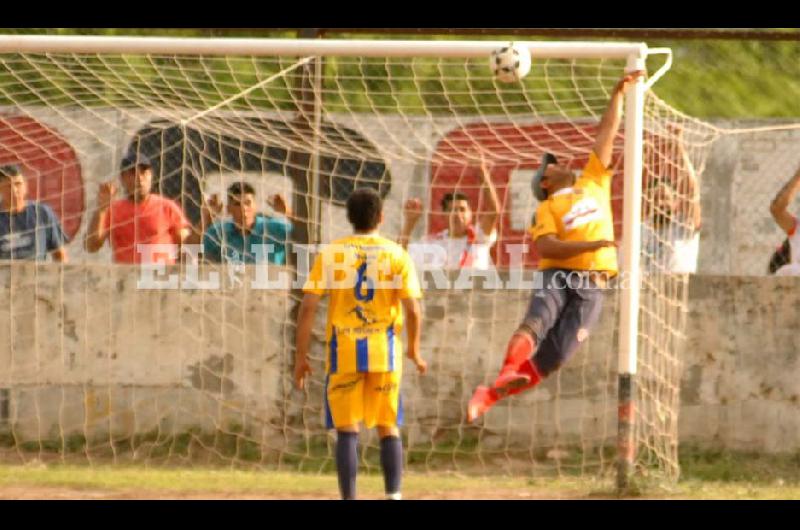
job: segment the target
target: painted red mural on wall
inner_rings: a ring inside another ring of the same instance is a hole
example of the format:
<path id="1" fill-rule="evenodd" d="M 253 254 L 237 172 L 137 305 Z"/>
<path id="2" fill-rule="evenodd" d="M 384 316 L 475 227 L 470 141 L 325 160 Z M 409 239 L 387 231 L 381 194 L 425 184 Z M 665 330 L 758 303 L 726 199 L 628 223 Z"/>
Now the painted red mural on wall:
<path id="1" fill-rule="evenodd" d="M 68 238 L 72 239 L 80 228 L 84 207 L 84 187 L 80 164 L 74 149 L 59 133 L 36 120 L 27 116 L 9 117 L 0 117 L 0 164 L 20 164 L 28 180 L 30 198 L 44 202 L 51 206 L 61 221 L 64 230 Z"/>

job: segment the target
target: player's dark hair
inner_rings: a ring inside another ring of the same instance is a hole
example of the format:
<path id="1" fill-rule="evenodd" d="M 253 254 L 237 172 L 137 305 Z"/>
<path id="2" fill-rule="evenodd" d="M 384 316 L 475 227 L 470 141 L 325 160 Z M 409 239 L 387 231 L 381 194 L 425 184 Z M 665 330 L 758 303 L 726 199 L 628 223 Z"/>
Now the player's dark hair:
<path id="1" fill-rule="evenodd" d="M 21 169 L 18 165 L 14 164 L 9 165 L 4 165 L 0 166 L 0 179 L 10 178 L 16 176 L 22 175 Z"/>
<path id="2" fill-rule="evenodd" d="M 785 239 L 784 241 L 772 255 L 769 262 L 768 268 L 769 274 L 775 274 L 776 271 L 783 266 L 789 263 L 791 254 L 791 246 L 789 240 Z"/>
<path id="3" fill-rule="evenodd" d="M 374 190 L 370 188 L 361 188 L 353 191 L 347 200 L 346 204 L 348 220 L 356 232 L 367 232 L 375 229 L 379 225 L 382 208 L 382 201 L 378 193 Z"/>
<path id="4" fill-rule="evenodd" d="M 255 195 L 255 190 L 252 185 L 246 182 L 236 182 L 228 187 L 227 193 L 228 197 L 240 197 L 247 194 Z"/>
<path id="5" fill-rule="evenodd" d="M 443 211 L 449 211 L 452 202 L 461 200 L 468 201 L 468 197 L 464 194 L 456 191 L 457 192 L 446 193 L 443 197 L 440 203 Z"/>

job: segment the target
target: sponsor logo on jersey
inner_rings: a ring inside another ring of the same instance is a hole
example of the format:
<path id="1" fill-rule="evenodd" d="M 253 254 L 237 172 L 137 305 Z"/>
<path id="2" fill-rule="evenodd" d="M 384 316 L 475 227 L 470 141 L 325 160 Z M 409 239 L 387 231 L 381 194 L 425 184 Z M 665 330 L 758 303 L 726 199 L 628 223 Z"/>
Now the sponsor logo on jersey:
<path id="1" fill-rule="evenodd" d="M 562 221 L 564 225 L 565 229 L 569 230 L 577 228 L 590 222 L 599 220 L 603 217 L 600 208 L 596 200 L 590 197 L 585 197 L 574 204 L 567 214 L 562 217 Z"/>

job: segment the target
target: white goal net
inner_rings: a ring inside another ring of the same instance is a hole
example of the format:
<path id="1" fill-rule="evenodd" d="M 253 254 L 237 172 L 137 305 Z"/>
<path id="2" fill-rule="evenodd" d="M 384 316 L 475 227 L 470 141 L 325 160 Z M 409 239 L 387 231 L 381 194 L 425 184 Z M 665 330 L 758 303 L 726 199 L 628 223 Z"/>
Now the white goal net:
<path id="1" fill-rule="evenodd" d="M 193 54 L 188 45 L 154 51 L 120 44 L 92 51 L 93 41 L 71 48 L 53 40 L 37 48 L 20 38 L 3 41 L 0 56 L 0 164 L 19 164 L 29 182 L 29 198 L 51 205 L 67 237 L 68 264 L 15 260 L 0 263 L 0 382 L 0 450 L 11 460 L 217 464 L 323 470 L 332 467 L 332 435 L 325 433 L 322 407 L 324 311 L 320 311 L 314 346 L 314 377 L 307 394 L 292 390 L 294 320 L 299 291 L 290 284 L 307 266 L 306 244 L 324 243 L 350 233 L 342 204 L 352 189 L 366 186 L 378 190 L 385 200 L 384 236 L 399 235 L 405 200 L 420 197 L 426 210 L 414 238 L 442 231 L 448 222 L 439 205 L 444 193 L 462 191 L 478 216 L 487 208 L 479 174 L 482 157 L 488 161 L 501 204 L 498 238 L 491 257 L 502 284 L 488 287 L 478 280 L 468 289 L 429 286 L 424 293 L 423 352 L 431 371 L 422 378 L 406 370 L 403 393 L 408 466 L 465 471 L 595 475 L 612 472 L 617 458 L 619 315 L 620 287 L 608 291 L 602 317 L 590 339 L 560 371 L 528 394 L 505 400 L 474 426 L 466 422 L 465 407 L 474 387 L 492 379 L 502 363 L 506 342 L 524 314 L 531 290 L 509 287 L 508 277 L 531 278 L 537 261 L 527 230 L 536 206 L 529 181 L 544 152 L 552 152 L 578 170 L 585 164 L 613 86 L 626 70 L 626 57 L 618 52 L 556 58 L 534 52 L 531 73 L 518 84 L 494 81 L 487 63 L 491 43 L 467 43 L 462 58 L 453 50 L 439 56 L 419 40 L 408 53 L 355 53 L 355 43 L 334 52 L 314 52 L 286 40 L 275 53 L 237 50 L 220 41 L 207 41 Z M 643 103 L 642 210 L 641 286 L 634 422 L 637 470 L 677 477 L 677 426 L 688 279 L 682 259 L 698 230 L 692 216 L 710 146 L 720 131 L 671 108 L 648 90 Z M 227 186 L 241 179 L 255 186 L 258 209 L 272 219 L 280 217 L 267 203 L 272 194 L 283 194 L 294 211 L 285 267 L 233 267 L 231 261 L 192 268 L 194 257 L 154 274 L 152 284 L 137 265 L 116 264 L 108 242 L 95 254 L 83 246 L 102 181 L 119 182 L 120 159 L 133 150 L 152 161 L 154 191 L 176 202 L 193 225 L 199 225 L 203 208 L 216 193 L 224 203 Z M 612 203 L 617 238 L 623 238 L 623 129 L 616 141 Z M 374 467 L 378 453 L 375 435 L 362 434 L 363 462 Z M 514 249 L 526 243 L 531 250 L 514 260 Z"/>

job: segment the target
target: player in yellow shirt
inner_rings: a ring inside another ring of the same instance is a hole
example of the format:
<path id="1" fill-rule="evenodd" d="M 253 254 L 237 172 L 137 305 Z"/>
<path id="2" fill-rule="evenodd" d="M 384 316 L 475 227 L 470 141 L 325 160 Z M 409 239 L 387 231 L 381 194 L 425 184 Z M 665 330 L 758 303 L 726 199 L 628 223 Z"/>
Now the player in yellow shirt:
<path id="1" fill-rule="evenodd" d="M 532 183 L 533 191 L 541 203 L 537 210 L 534 226 L 529 230 L 540 257 L 539 268 L 542 272 L 543 287 L 534 293 L 523 321 L 509 341 L 503 366 L 492 387 L 478 386 L 468 405 L 467 416 L 470 423 L 491 408 L 499 399 L 530 389 L 566 362 L 588 336 L 590 328 L 597 322 L 602 305 L 602 296 L 605 280 L 617 274 L 617 265 L 610 197 L 611 177 L 610 167 L 614 140 L 621 124 L 623 97 L 626 91 L 644 72 L 635 72 L 624 76 L 617 84 L 599 126 L 593 150 L 581 175 L 577 178 L 569 168 L 558 163 L 554 155 L 546 153 Z"/>
<path id="2" fill-rule="evenodd" d="M 329 296 L 326 332 L 326 396 L 325 403 L 327 427 L 337 429 L 336 461 L 340 492 L 343 499 L 354 499 L 356 495 L 357 449 L 359 426 L 362 421 L 367 428 L 377 427 L 381 442 L 381 463 L 384 475 L 386 498 L 399 500 L 403 458 L 398 426 L 402 424 L 402 403 L 399 390 L 402 372 L 402 350 L 403 308 L 407 316 L 408 344 L 407 355 L 415 364 L 419 373 L 425 373 L 427 366 L 419 352 L 421 321 L 419 301 L 421 292 L 412 260 L 400 245 L 379 235 L 378 228 L 383 220 L 381 197 L 372 189 L 356 189 L 347 200 L 347 216 L 356 233 L 325 246 L 317 257 L 305 285 L 296 334 L 295 383 L 301 390 L 311 370 L 307 358 L 316 308 L 323 294 Z"/>

